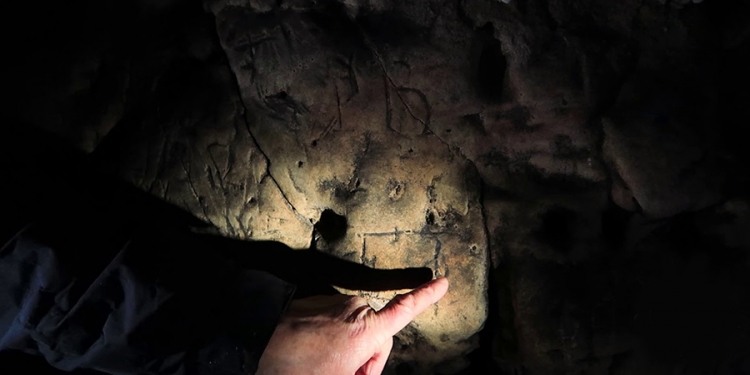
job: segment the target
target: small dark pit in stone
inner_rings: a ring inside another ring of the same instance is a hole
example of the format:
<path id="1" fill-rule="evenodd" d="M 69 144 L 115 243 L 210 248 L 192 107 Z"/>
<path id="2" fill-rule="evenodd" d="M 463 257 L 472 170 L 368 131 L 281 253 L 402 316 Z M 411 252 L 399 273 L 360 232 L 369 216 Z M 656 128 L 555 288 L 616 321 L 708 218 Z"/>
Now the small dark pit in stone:
<path id="1" fill-rule="evenodd" d="M 402 197 L 404 190 L 404 184 L 391 178 L 386 186 L 386 190 L 389 197 L 392 201 L 397 201 Z"/>
<path id="2" fill-rule="evenodd" d="M 346 233 L 348 225 L 346 217 L 338 214 L 330 209 L 325 209 L 321 214 L 320 218 L 317 223 L 313 226 L 326 242 L 332 242 L 343 238 Z"/>
<path id="3" fill-rule="evenodd" d="M 447 134 L 448 133 L 451 133 L 451 129 L 446 129 Z"/>
<path id="4" fill-rule="evenodd" d="M 317 145 L 317 140 L 313 140 L 311 143 L 312 148 L 313 147 L 316 147 Z"/>
<path id="5" fill-rule="evenodd" d="M 428 211 L 427 215 L 426 216 L 426 223 L 429 225 L 435 225 L 435 215 L 432 211 Z"/>
<path id="6" fill-rule="evenodd" d="M 303 161 L 299 161 L 298 160 L 297 165 L 299 168 L 303 167 L 304 164 Z"/>
<path id="7" fill-rule="evenodd" d="M 469 249 L 469 254 L 473 256 L 476 256 L 478 253 L 478 249 L 476 245 L 472 245 Z M 471 239 L 470 234 L 471 233 L 466 233 L 467 235 L 465 236 L 467 241 Z"/>

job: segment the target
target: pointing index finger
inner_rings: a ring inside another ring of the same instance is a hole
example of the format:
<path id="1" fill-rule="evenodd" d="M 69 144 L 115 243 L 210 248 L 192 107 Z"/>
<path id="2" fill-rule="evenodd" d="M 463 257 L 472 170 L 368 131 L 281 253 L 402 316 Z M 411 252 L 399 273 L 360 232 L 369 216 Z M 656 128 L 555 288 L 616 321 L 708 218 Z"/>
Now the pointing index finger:
<path id="1" fill-rule="evenodd" d="M 449 284 L 448 280 L 443 277 L 428 282 L 406 294 L 398 295 L 376 314 L 376 318 L 379 322 L 376 326 L 382 329 L 383 333 L 389 337 L 395 335 L 421 313 L 429 307 L 438 301 L 446 294 Z"/>

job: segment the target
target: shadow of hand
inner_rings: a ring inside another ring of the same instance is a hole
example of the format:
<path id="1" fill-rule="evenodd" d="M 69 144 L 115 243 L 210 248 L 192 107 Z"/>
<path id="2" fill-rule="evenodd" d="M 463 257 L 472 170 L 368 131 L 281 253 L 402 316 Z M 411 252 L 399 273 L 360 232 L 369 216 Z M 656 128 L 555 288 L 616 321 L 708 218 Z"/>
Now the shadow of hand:
<path id="1" fill-rule="evenodd" d="M 416 288 L 433 278 L 433 271 L 429 268 L 375 269 L 315 250 L 294 250 L 282 243 L 270 241 L 241 241 L 210 235 L 199 235 L 203 241 L 207 241 L 206 248 L 222 249 L 223 254 L 245 268 L 266 271 L 280 278 L 298 286 L 297 297 L 319 294 L 335 294 L 334 286 L 352 290 L 378 291 Z"/>
<path id="2" fill-rule="evenodd" d="M 136 228 L 145 227 L 175 230 L 178 236 L 186 239 L 186 251 L 219 251 L 243 268 L 266 271 L 297 286 L 297 297 L 318 294 L 337 294 L 331 285 L 353 290 L 377 291 L 415 288 L 433 278 L 430 268 L 410 268 L 387 270 L 378 270 L 314 250 L 294 250 L 281 243 L 269 241 L 240 241 L 213 235 L 190 233 L 189 228 L 206 228 L 211 227 L 184 210 L 125 183 L 110 173 L 110 167 L 66 146 L 64 139 L 13 120 L 12 135 L 4 144 L 2 163 L 18 186 L 12 186 L 13 197 L 10 212 L 21 212 L 17 225 L 8 225 L 0 230 L 0 241 L 10 237 L 26 224 L 39 218 L 48 218 L 56 212 L 64 213 L 62 220 L 69 223 L 84 223 L 93 218 L 108 223 L 108 227 L 129 235 Z M 47 190 L 52 185 L 57 193 L 51 196 Z"/>

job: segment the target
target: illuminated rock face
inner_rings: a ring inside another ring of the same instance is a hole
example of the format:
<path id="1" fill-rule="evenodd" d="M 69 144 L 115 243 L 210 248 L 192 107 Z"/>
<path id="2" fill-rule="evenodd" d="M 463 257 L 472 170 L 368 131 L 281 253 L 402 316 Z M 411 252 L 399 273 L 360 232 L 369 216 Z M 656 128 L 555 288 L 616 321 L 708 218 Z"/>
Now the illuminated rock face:
<path id="1" fill-rule="evenodd" d="M 696 365 L 649 367 L 649 348 L 681 348 L 678 361 L 708 358 L 711 350 L 731 356 L 745 348 L 747 320 L 710 314 L 691 305 L 698 296 L 708 296 L 719 311 L 738 311 L 737 316 L 750 316 L 747 302 L 721 297 L 724 290 L 746 291 L 746 259 L 734 251 L 748 248 L 747 145 L 742 128 L 746 123 L 747 85 L 737 76 L 749 65 L 741 47 L 747 44 L 746 7 L 707 2 L 633 0 L 610 2 L 548 0 L 387 1 L 217 0 L 198 6 L 164 2 L 163 9 L 129 9 L 134 15 L 144 11 L 143 23 L 108 24 L 105 6 L 101 18 L 86 18 L 107 32 L 95 37 L 54 39 L 62 78 L 56 79 L 38 50 L 19 79 L 34 78 L 15 96 L 17 116 L 62 135 L 136 186 L 190 212 L 228 237 L 276 241 L 301 249 L 310 247 L 377 268 L 427 267 L 452 279 L 449 295 L 399 335 L 387 373 L 457 373 L 467 364 L 467 353 L 479 345 L 479 331 L 486 335 L 469 375 L 488 362 L 500 367 L 488 373 L 597 373 L 630 374 L 700 372 Z M 692 336 L 661 337 L 663 327 L 684 333 L 674 318 L 739 323 L 726 330 L 740 338 L 732 345 L 700 337 L 713 337 L 713 327 L 689 325 Z M 376 307 L 396 293 L 363 293 Z M 690 257 L 706 248 L 719 261 L 701 262 Z M 715 265 L 718 274 L 735 275 L 734 283 L 710 279 Z M 657 350 L 655 363 L 672 357 Z"/>
<path id="2" fill-rule="evenodd" d="M 328 14 L 321 9 L 291 9 L 269 19 L 253 8 L 213 5 L 219 38 L 239 83 L 240 94 L 245 105 L 249 130 L 270 162 L 267 169 L 301 220 L 300 225 L 317 220 L 325 209 L 346 217 L 346 230 L 339 238 L 319 240 L 317 248 L 377 268 L 430 267 L 436 275 L 450 276 L 451 294 L 415 321 L 411 330 L 401 335 L 393 364 L 406 359 L 420 372 L 430 372 L 439 364 L 460 368 L 461 356 L 477 346 L 477 335 L 487 316 L 486 282 L 489 256 L 480 199 L 481 183 L 475 166 L 461 151 L 441 138 L 451 126 L 461 127 L 461 116 L 445 116 L 445 112 L 454 112 L 469 99 L 450 99 L 470 92 L 459 72 L 469 69 L 453 52 L 447 54 L 436 47 L 404 48 L 413 35 L 394 35 L 388 40 L 378 40 L 348 18 L 343 8 Z M 374 304 L 382 304 L 396 293 L 367 294 Z M 456 30 L 470 37 L 470 28 L 456 24 Z M 449 46 L 459 41 L 439 38 L 436 42 Z M 408 27 L 393 22 L 392 27 Z M 310 239 L 309 231 L 301 238 Z"/>
<path id="3" fill-rule="evenodd" d="M 436 48 L 394 50 L 388 44 L 352 34 L 345 43 L 330 43 L 336 35 L 301 11 L 267 23 L 249 7 L 216 8 L 218 38 L 229 59 L 229 66 L 214 65 L 185 67 L 190 78 L 159 110 L 146 113 L 142 129 L 123 142 L 121 169 L 126 179 L 214 225 L 224 235 L 241 238 L 279 241 L 295 248 L 309 248 L 314 240 L 317 249 L 376 268 L 430 267 L 436 275 L 450 277 L 451 293 L 398 336 L 390 368 L 406 363 L 416 373 L 430 373 L 439 367 L 453 373 L 466 365 L 465 355 L 478 346 L 478 334 L 487 319 L 487 272 L 489 264 L 488 246 L 481 201 L 481 180 L 477 168 L 461 149 L 443 139 L 454 127 L 458 133 L 466 121 L 457 112 L 474 97 L 469 83 L 457 71 L 468 71 L 471 65 Z M 314 231 L 314 225 L 325 218 L 324 212 L 336 213 L 345 221 L 339 233 L 329 237 L 324 230 Z M 366 294 L 374 306 L 382 305 L 399 291 Z M 289 27 L 296 30 L 293 39 L 286 40 L 284 34 Z M 471 27 L 455 25 L 471 38 Z M 457 45 L 458 40 L 444 40 L 446 46 Z M 347 23 L 346 14 L 332 14 Z M 254 37 L 266 40 L 256 47 Z"/>

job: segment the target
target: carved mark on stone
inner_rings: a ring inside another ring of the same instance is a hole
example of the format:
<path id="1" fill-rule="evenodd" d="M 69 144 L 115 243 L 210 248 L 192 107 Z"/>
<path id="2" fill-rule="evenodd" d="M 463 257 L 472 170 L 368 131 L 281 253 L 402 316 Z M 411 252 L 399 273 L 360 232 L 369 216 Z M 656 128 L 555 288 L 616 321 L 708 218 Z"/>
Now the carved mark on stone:
<path id="1" fill-rule="evenodd" d="M 417 134 L 424 134 L 425 130 L 429 130 L 429 123 L 431 116 L 431 107 L 425 95 L 419 89 L 401 86 L 396 84 L 390 76 L 384 61 L 377 49 L 367 36 L 364 36 L 365 43 L 376 58 L 383 72 L 385 96 L 386 98 L 386 122 L 387 128 L 400 134 L 404 135 L 402 131 L 394 128 L 392 120 L 393 120 L 392 114 L 393 108 L 390 92 L 392 86 L 395 90 L 396 95 L 411 117 L 423 125 L 423 129 Z M 405 93 L 410 92 L 416 93 L 423 103 L 426 115 L 424 119 L 418 117 L 404 98 Z"/>
<path id="2" fill-rule="evenodd" d="M 226 145 L 222 145 L 218 143 L 213 143 L 208 146 L 207 150 L 212 163 L 214 167 L 213 170 L 210 166 L 206 165 L 206 171 L 208 178 L 213 190 L 216 190 L 216 185 L 215 181 L 218 181 L 218 189 L 221 193 L 220 195 L 223 199 L 224 203 L 221 205 L 223 208 L 223 216 L 225 223 L 225 227 L 229 234 L 233 236 L 236 234 L 235 229 L 230 218 L 229 209 L 230 205 L 228 201 L 229 190 L 230 186 L 225 185 L 225 178 L 229 170 L 231 169 L 230 161 L 231 157 Z M 227 165 L 224 169 L 226 172 L 222 176 L 222 170 L 219 166 L 214 153 L 217 148 L 227 150 Z M 215 180 L 213 175 L 215 172 Z"/>
<path id="3" fill-rule="evenodd" d="M 354 66 L 355 62 L 355 52 L 352 52 L 348 59 L 340 56 L 333 60 L 339 63 L 346 71 L 346 77 L 345 81 L 347 82 L 349 87 L 349 91 L 348 95 L 344 98 L 344 103 L 347 103 L 353 99 L 359 92 L 359 85 Z"/>
<path id="4" fill-rule="evenodd" d="M 407 118 L 400 115 L 396 117 L 398 120 L 398 132 L 402 134 L 415 135 L 423 135 L 427 129 L 427 126 L 430 122 L 431 110 L 425 95 L 417 89 L 408 87 L 395 87 L 396 94 L 399 100 L 405 109 Z M 414 122 L 419 125 L 416 128 Z"/>
<path id="5" fill-rule="evenodd" d="M 375 268 L 377 260 L 377 256 L 376 255 L 372 255 L 369 259 L 367 255 L 366 238 L 363 238 L 361 256 L 360 255 L 360 260 L 361 264 L 365 265 L 372 268 Z"/>
<path id="6" fill-rule="evenodd" d="M 303 103 L 294 99 L 294 98 L 285 91 L 281 91 L 271 95 L 262 96 L 262 100 L 264 104 L 269 110 L 269 117 L 286 123 L 292 130 L 297 130 L 299 126 L 297 118 L 298 114 L 302 114 L 309 113 L 309 108 Z"/>
<path id="7" fill-rule="evenodd" d="M 351 100 L 355 95 L 359 93 L 359 87 L 355 69 L 354 68 L 355 58 L 355 54 L 353 51 L 348 62 L 347 66 L 349 73 L 349 77 L 352 93 L 346 100 L 347 102 Z"/>
<path id="8" fill-rule="evenodd" d="M 303 189 L 299 184 L 296 178 L 294 173 L 293 173 L 291 168 L 287 168 L 287 175 L 292 184 L 293 187 L 297 192 L 305 194 Z M 300 165 L 299 163 L 303 163 L 301 161 L 297 163 Z"/>
<path id="9" fill-rule="evenodd" d="M 324 138 L 333 130 L 334 126 L 337 122 L 337 118 L 336 117 L 332 117 L 328 123 L 328 124 L 321 134 L 314 138 L 311 143 L 311 147 L 316 147 L 318 141 Z"/>
<path id="10" fill-rule="evenodd" d="M 440 268 L 441 259 L 442 245 L 441 241 L 440 240 L 436 238 L 435 241 L 434 253 L 433 258 L 433 269 L 436 277 L 438 277 L 442 276 L 442 272 Z"/>
<path id="11" fill-rule="evenodd" d="M 383 237 L 388 236 L 394 236 L 394 239 L 403 234 L 408 235 L 430 236 L 439 235 L 458 235 L 458 233 L 451 231 L 432 231 L 423 229 L 417 230 L 413 230 L 409 229 L 405 230 L 400 230 L 396 228 L 394 231 L 380 232 L 369 232 L 359 233 L 363 236 Z"/>
<path id="12" fill-rule="evenodd" d="M 371 147 L 372 143 L 372 136 L 370 131 L 364 133 L 364 137 L 361 143 L 359 152 L 356 156 L 354 162 L 354 170 L 351 177 L 349 181 L 349 185 L 351 192 L 359 188 L 359 181 L 358 176 L 360 172 L 362 166 L 366 160 L 366 156 Z M 353 182 L 357 186 L 352 186 Z"/>
<path id="13" fill-rule="evenodd" d="M 406 182 L 399 181 L 393 180 L 395 179 L 390 179 L 387 184 L 386 191 L 391 201 L 397 201 L 401 199 L 403 195 L 406 188 Z"/>
<path id="14" fill-rule="evenodd" d="M 211 223 L 212 222 L 208 214 L 207 209 L 204 203 L 204 199 L 198 194 L 196 190 L 189 170 L 190 168 L 190 162 L 188 161 L 186 166 L 185 160 L 180 160 L 180 164 L 183 170 L 192 194 L 200 206 L 206 222 Z M 186 203 L 185 207 L 190 207 Z"/>
<path id="15" fill-rule="evenodd" d="M 338 119 L 339 129 L 343 129 L 343 118 L 341 108 L 341 103 L 339 91 L 338 86 L 334 79 L 334 86 L 335 90 L 337 107 L 338 115 Z"/>
<path id="16" fill-rule="evenodd" d="M 426 191 L 428 199 L 430 204 L 433 204 L 437 202 L 438 196 L 435 185 L 436 183 L 441 181 L 442 179 L 442 175 L 439 175 L 432 178 L 430 185 L 426 186 Z"/>
<path id="17" fill-rule="evenodd" d="M 270 178 L 272 182 L 278 190 L 285 202 L 301 223 L 308 225 L 310 225 L 306 218 L 302 216 L 290 200 L 270 171 L 270 167 L 271 161 L 267 154 L 263 150 L 260 144 L 255 136 L 252 132 L 247 118 L 243 116 L 243 120 L 245 125 L 245 128 L 252 141 L 254 146 L 264 158 L 266 162 L 266 169 L 258 184 L 262 184 L 266 177 Z M 244 101 L 240 96 L 240 102 L 242 105 L 243 113 L 247 114 L 248 112 Z M 315 145 L 317 141 L 313 141 L 313 145 Z M 239 91 L 239 86 L 237 86 L 237 87 Z"/>
<path id="18" fill-rule="evenodd" d="M 161 143 L 161 147 L 158 147 L 159 152 L 157 156 L 156 171 L 154 178 L 150 181 L 148 192 L 153 193 L 154 184 L 159 180 L 162 180 L 162 177 L 166 168 L 166 158 L 167 151 L 172 142 L 171 140 L 170 133 L 165 131 L 164 124 L 161 124 L 161 131 L 163 134 Z M 150 156 L 151 152 L 149 148 L 146 154 L 147 159 L 141 181 L 139 186 L 143 186 L 146 176 L 146 172 L 151 164 L 150 161 Z M 166 190 L 165 188 L 164 198 L 166 201 Z M 167 190 L 168 188 L 168 180 L 167 182 Z"/>
<path id="19" fill-rule="evenodd" d="M 326 191 L 333 191 L 333 196 L 339 199 L 347 200 L 355 196 L 356 193 L 366 191 L 366 189 L 360 187 L 361 183 L 359 176 L 362 166 L 366 160 L 366 156 L 371 146 L 371 132 L 365 133 L 358 152 L 353 163 L 353 172 L 347 183 L 344 183 L 337 179 L 324 180 L 319 183 L 319 189 Z"/>
<path id="20" fill-rule="evenodd" d="M 388 129 L 398 133 L 392 126 L 392 114 L 393 110 L 390 93 L 389 84 L 387 78 L 384 73 L 383 79 L 384 81 L 384 88 L 386 104 L 386 115 L 385 117 L 387 130 Z"/>
<path id="21" fill-rule="evenodd" d="M 435 236 L 435 244 L 433 260 L 433 272 L 435 277 L 448 276 L 448 269 L 446 264 L 445 266 L 444 256 L 442 253 L 442 242 Z M 434 316 L 438 316 L 439 310 L 439 304 L 435 304 L 434 312 Z"/>

